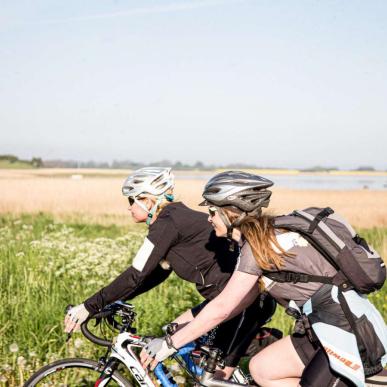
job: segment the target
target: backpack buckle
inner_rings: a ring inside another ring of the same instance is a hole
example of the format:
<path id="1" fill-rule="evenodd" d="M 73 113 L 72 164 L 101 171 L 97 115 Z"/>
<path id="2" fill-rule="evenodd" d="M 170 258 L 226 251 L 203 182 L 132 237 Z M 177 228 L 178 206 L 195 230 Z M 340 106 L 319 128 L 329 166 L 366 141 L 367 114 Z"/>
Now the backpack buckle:
<path id="1" fill-rule="evenodd" d="M 301 273 L 299 275 L 299 280 L 298 282 L 306 283 L 309 282 L 309 276 L 307 274 Z"/>
<path id="2" fill-rule="evenodd" d="M 292 282 L 294 283 L 298 281 L 296 280 L 295 279 L 295 274 L 297 273 L 287 272 L 285 274 L 285 282 Z"/>

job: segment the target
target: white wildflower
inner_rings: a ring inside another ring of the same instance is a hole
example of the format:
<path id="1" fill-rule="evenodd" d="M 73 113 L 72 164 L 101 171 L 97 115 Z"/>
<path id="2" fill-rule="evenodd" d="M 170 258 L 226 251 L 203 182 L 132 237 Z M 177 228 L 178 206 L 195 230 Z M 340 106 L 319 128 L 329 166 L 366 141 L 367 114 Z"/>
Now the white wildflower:
<path id="1" fill-rule="evenodd" d="M 10 352 L 15 353 L 19 351 L 19 347 L 18 347 L 17 343 L 12 343 L 9 347 Z"/>
<path id="2" fill-rule="evenodd" d="M 20 368 L 24 368 L 26 364 L 27 363 L 25 358 L 23 356 L 19 356 L 17 359 L 17 364 L 18 364 Z"/>
<path id="3" fill-rule="evenodd" d="M 81 347 L 82 347 L 83 344 L 83 340 L 79 338 L 75 339 L 74 343 L 74 347 L 78 349 Z"/>

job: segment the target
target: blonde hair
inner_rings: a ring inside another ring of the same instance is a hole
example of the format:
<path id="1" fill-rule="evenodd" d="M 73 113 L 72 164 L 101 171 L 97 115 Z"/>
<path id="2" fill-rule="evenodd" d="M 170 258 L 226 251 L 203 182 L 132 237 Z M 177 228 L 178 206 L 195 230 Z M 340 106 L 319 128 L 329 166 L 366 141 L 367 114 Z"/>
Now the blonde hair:
<path id="1" fill-rule="evenodd" d="M 159 205 L 158 206 L 156 211 L 154 215 L 155 216 L 157 217 L 162 210 L 168 205 L 172 203 L 166 199 L 165 195 L 173 195 L 173 188 L 171 188 L 165 192 L 162 197 L 162 199 Z M 152 201 L 153 205 L 156 203 L 157 199 L 157 197 L 153 195 L 147 195 L 146 197 Z"/>

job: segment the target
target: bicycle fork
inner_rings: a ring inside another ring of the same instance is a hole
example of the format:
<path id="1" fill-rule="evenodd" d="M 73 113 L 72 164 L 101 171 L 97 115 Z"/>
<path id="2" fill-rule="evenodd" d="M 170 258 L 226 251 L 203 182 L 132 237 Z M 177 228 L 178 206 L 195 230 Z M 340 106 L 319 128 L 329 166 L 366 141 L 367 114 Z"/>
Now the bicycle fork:
<path id="1" fill-rule="evenodd" d="M 97 380 L 94 385 L 94 387 L 101 387 L 105 386 L 109 383 L 111 379 L 113 374 L 116 370 L 118 368 L 119 362 L 116 358 L 109 358 L 109 359 L 104 366 L 99 378 Z"/>

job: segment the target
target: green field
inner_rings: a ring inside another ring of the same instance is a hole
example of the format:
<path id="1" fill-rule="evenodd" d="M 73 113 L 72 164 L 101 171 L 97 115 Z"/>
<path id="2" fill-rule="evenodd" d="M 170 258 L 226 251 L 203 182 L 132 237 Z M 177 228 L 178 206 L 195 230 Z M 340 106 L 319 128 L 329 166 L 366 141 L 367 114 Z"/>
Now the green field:
<path id="1" fill-rule="evenodd" d="M 141 244 L 146 231 L 142 226 L 123 227 L 76 223 L 60 223 L 47 215 L 41 214 L 34 216 L 4 216 L 0 217 L 0 366 L 0 386 L 19 386 L 31 372 L 43 364 L 65 356 L 77 356 L 98 358 L 104 352 L 100 348 L 94 347 L 78 334 L 74 335 L 73 340 L 66 344 L 62 326 L 65 306 L 70 303 L 77 304 L 114 278 L 129 265 L 134 255 Z M 164 284 L 134 300 L 138 316 L 137 328 L 141 334 L 160 334 L 160 327 L 191 306 L 199 303 L 201 299 L 193 286 L 182 281 L 175 276 L 171 276 Z M 387 237 L 387 229 L 360 230 L 376 248 L 381 251 Z M 287 333 L 291 331 L 292 321 L 281 310 L 276 313 L 272 325 L 278 327 Z M 384 315 L 387 315 L 386 286 L 382 291 L 370 297 Z"/>
<path id="2" fill-rule="evenodd" d="M 20 160 L 13 162 L 6 160 L 0 160 L 0 169 L 28 169 L 35 168 L 34 166 L 27 162 L 21 161 Z"/>

